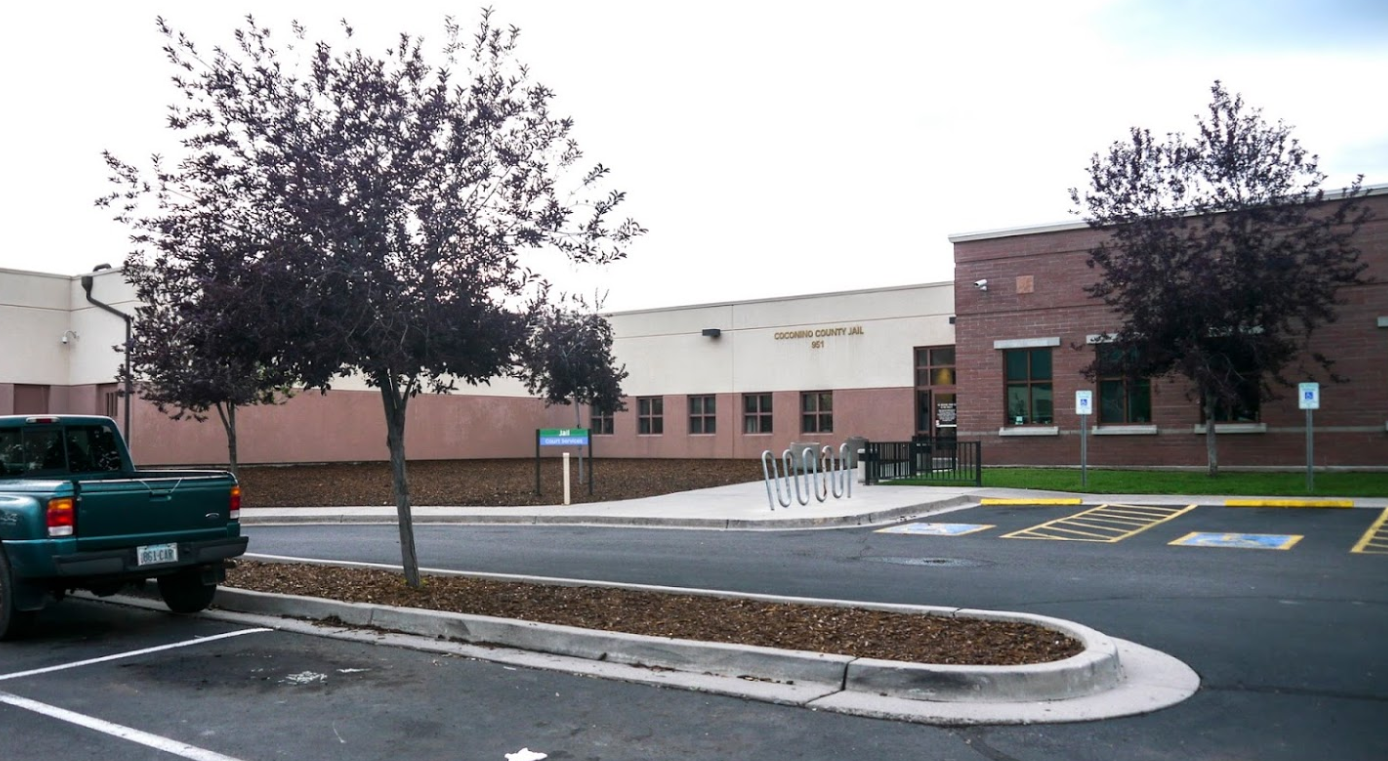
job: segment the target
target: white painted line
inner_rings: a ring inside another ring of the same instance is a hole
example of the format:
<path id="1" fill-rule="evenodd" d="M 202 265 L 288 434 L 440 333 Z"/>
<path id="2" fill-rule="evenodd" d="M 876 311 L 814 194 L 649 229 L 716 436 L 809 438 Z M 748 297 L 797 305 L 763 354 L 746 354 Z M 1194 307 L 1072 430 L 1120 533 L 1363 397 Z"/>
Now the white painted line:
<path id="1" fill-rule="evenodd" d="M 254 628 L 200 638 L 192 640 L 106 656 L 65 664 L 26 671 L 7 674 L 0 674 L 0 681 L 21 678 L 115 660 L 138 656 L 161 651 L 180 648 L 253 633 L 275 631 L 268 628 Z"/>
<path id="2" fill-rule="evenodd" d="M 0 702 L 57 719 L 195 761 L 243 761 L 236 758 L 193 746 L 185 743 L 91 717 L 0 691 Z"/>

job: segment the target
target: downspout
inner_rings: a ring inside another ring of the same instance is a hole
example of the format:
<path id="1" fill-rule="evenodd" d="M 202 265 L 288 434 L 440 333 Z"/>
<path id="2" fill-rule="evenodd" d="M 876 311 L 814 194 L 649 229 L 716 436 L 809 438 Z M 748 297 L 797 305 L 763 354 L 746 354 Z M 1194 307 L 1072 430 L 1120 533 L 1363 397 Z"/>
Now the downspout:
<path id="1" fill-rule="evenodd" d="M 132 329 L 133 317 L 92 297 L 93 275 L 82 275 L 81 283 L 86 295 L 88 302 L 102 309 L 123 319 L 125 323 L 125 349 L 123 365 L 123 373 L 125 377 L 124 433 L 127 449 L 131 449 L 131 401 L 133 394 L 133 383 L 129 370 L 129 355 L 132 344 Z M 102 264 L 94 268 L 93 272 L 102 270 L 111 269 L 109 265 Z"/>

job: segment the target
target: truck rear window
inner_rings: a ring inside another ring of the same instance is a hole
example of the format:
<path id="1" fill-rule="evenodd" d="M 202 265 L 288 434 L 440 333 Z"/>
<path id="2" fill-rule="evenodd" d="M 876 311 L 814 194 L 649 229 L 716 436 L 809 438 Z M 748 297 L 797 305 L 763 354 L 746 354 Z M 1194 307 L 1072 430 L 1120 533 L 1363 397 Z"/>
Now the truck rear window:
<path id="1" fill-rule="evenodd" d="M 118 472 L 122 467 L 119 447 L 110 428 L 99 425 L 69 425 L 65 426 L 30 426 L 0 429 L 0 477 L 29 477 L 62 476 L 75 473 Z"/>

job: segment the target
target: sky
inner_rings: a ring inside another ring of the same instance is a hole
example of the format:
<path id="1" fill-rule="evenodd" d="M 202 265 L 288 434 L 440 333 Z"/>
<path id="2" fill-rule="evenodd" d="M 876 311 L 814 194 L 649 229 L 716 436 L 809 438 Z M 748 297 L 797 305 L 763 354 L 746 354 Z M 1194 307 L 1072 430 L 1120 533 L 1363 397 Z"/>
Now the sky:
<path id="1" fill-rule="evenodd" d="M 610 166 L 612 185 L 627 192 L 626 211 L 649 229 L 622 261 L 602 268 L 543 265 L 561 290 L 605 295 L 604 309 L 620 311 L 948 281 L 953 277 L 951 234 L 1074 221 L 1068 188 L 1085 185 L 1088 160 L 1138 125 L 1156 132 L 1192 131 L 1217 78 L 1272 122 L 1285 121 L 1339 189 L 1361 173 L 1367 184 L 1388 184 L 1388 4 L 1378 0 L 1012 0 L 972 3 L 715 0 L 682 4 L 637 0 L 490 0 L 498 21 L 522 29 L 518 54 L 535 79 L 557 92 L 555 111 L 571 116 L 586 160 Z M 74 275 L 126 258 L 128 231 L 92 202 L 110 189 L 101 151 L 143 164 L 151 153 L 177 154 L 163 115 L 176 94 L 154 20 L 161 15 L 205 48 L 228 44 L 246 13 L 287 37 L 293 19 L 334 40 L 338 19 L 350 21 L 364 50 L 381 52 L 403 32 L 438 41 L 449 14 L 470 27 L 483 7 L 458 2 L 246 0 L 212 3 L 124 0 L 117 2 L 24 3 L 7 9 L 0 45 L 5 97 L 5 182 L 0 185 L 0 268 Z"/>

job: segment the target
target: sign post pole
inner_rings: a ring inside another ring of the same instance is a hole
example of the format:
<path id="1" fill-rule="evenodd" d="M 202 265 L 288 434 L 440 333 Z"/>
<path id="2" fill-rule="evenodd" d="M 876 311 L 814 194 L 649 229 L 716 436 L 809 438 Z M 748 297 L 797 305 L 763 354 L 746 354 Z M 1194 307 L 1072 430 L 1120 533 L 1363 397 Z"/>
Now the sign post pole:
<path id="1" fill-rule="evenodd" d="M 536 494 L 540 494 L 540 447 L 555 446 L 588 448 L 590 455 L 590 476 L 589 480 L 590 494 L 592 493 L 591 460 L 591 433 L 589 429 L 573 428 L 575 429 L 537 429 L 536 444 Z M 565 505 L 569 504 L 570 491 L 569 470 L 570 455 L 566 451 L 563 455 L 563 471 L 565 494 Z M 582 454 L 580 449 L 580 463 Z"/>
<path id="2" fill-rule="evenodd" d="M 1314 493 L 1314 476 L 1313 411 L 1319 408 L 1319 383 L 1300 383 L 1298 387 L 1299 407 L 1306 411 L 1306 445 L 1307 467 L 1307 493 Z"/>
<path id="3" fill-rule="evenodd" d="M 1080 423 L 1081 458 L 1081 487 L 1087 489 L 1087 450 L 1088 418 L 1092 411 L 1092 400 L 1093 392 L 1089 390 L 1076 390 L 1076 412 L 1079 417 Z"/>

